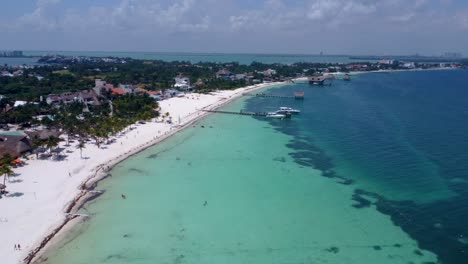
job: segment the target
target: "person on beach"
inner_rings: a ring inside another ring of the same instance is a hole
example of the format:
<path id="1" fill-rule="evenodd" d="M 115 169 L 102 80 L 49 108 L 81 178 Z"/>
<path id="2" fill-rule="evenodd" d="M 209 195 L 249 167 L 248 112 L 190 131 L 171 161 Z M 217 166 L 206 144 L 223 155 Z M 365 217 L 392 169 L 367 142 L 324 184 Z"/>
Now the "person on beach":
<path id="1" fill-rule="evenodd" d="M 17 245 L 15 243 L 14 245 L 14 249 L 16 252 L 17 249 Z"/>
<path id="2" fill-rule="evenodd" d="M 21 250 L 21 247 L 19 243 L 17 246 L 18 250 Z"/>

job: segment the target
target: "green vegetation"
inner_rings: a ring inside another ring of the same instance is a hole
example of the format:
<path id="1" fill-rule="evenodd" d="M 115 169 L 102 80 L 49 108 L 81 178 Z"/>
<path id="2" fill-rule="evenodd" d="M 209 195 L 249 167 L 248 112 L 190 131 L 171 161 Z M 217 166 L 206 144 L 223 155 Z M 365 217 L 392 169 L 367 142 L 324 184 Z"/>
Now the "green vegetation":
<path id="1" fill-rule="evenodd" d="M 0 198 L 2 198 L 2 196 L 6 191 L 6 179 L 13 175 L 14 175 L 14 171 L 12 169 L 12 163 L 14 159 L 13 158 L 10 154 L 6 154 L 1 157 L 0 158 L 0 173 L 3 177 L 3 184 L 0 184 Z"/>
<path id="2" fill-rule="evenodd" d="M 219 89 L 232 89 L 251 84 L 253 80 L 278 80 L 300 76 L 310 76 L 317 73 L 328 72 L 334 72 L 366 71 L 384 69 L 404 69 L 401 63 L 396 62 L 390 65 L 365 62 L 348 64 L 334 63 L 296 63 L 288 65 L 282 64 L 269 64 L 254 62 L 249 65 L 245 65 L 234 62 L 228 63 L 212 63 L 206 62 L 194 63 L 183 61 L 168 62 L 156 60 L 138 60 L 127 58 L 123 59 L 113 58 L 98 58 L 86 57 L 76 60 L 70 57 L 43 57 L 40 61 L 55 64 L 47 66 L 36 67 L 24 70 L 22 76 L 10 77 L 0 77 L 0 94 L 5 96 L 11 100 L 24 100 L 38 103 L 40 97 L 55 93 L 72 92 L 94 88 L 94 79 L 99 78 L 115 85 L 120 83 L 138 85 L 150 90 L 162 90 L 169 89 L 174 83 L 174 77 L 180 74 L 189 77 L 192 84 L 202 80 L 203 84 L 198 89 L 202 92 L 207 92 Z M 246 78 L 235 79 L 225 78 L 216 78 L 216 72 L 225 68 L 233 74 L 245 74 Z M 415 67 L 424 68 L 438 67 L 438 64 L 421 64 L 415 63 Z M 271 76 L 265 76 L 262 71 L 273 69 L 276 73 Z M 0 71 L 7 70 L 13 73 L 13 70 L 0 66 Z"/>
<path id="3" fill-rule="evenodd" d="M 53 120 L 47 117 L 42 120 L 41 123 L 51 128 L 60 129 L 68 134 L 67 143 L 69 143 L 71 137 L 78 138 L 79 142 L 83 142 L 89 139 L 93 139 L 96 145 L 100 147 L 102 143 L 108 143 L 110 137 L 125 129 L 126 127 L 139 121 L 148 120 L 155 118 L 160 114 L 157 111 L 158 105 L 156 101 L 146 95 L 127 95 L 118 97 L 112 101 L 102 100 L 100 106 L 88 106 L 89 112 L 82 110 L 86 108 L 83 103 L 76 102 L 59 108 L 54 116 Z M 49 143 L 50 139 L 46 143 L 47 147 L 51 148 L 55 142 Z"/>

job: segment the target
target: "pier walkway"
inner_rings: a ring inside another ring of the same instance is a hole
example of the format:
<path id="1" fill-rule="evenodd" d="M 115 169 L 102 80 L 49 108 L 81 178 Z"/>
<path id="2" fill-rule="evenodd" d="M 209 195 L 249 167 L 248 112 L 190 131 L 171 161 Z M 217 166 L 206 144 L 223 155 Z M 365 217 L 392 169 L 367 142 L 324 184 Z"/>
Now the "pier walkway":
<path id="1" fill-rule="evenodd" d="M 258 97 L 273 98 L 277 98 L 294 99 L 304 99 L 303 94 L 301 95 L 303 96 L 291 96 L 275 95 L 259 94 L 255 94 L 245 93 L 241 95 L 246 96 Z"/>
<path id="2" fill-rule="evenodd" d="M 213 110 L 202 110 L 205 112 L 216 113 L 229 114 L 236 115 L 253 116 L 261 116 L 265 117 L 269 114 L 268 113 L 262 112 L 242 112 L 244 111 L 238 112 L 231 111 Z"/>

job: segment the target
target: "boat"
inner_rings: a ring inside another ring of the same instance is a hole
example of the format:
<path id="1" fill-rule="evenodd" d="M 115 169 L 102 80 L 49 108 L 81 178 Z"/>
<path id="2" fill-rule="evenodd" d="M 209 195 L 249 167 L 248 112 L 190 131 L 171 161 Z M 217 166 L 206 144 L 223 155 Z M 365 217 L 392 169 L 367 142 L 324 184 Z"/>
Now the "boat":
<path id="1" fill-rule="evenodd" d="M 343 78 L 343 80 L 348 81 L 352 80 L 351 79 L 350 75 L 349 74 L 345 74 Z"/>
<path id="2" fill-rule="evenodd" d="M 269 112 L 271 113 L 267 113 L 266 117 L 270 118 L 274 118 L 281 119 L 285 118 L 286 116 L 285 114 L 281 114 L 276 112 Z"/>
<path id="3" fill-rule="evenodd" d="M 276 111 L 276 113 L 283 114 L 288 114 L 286 113 L 295 114 L 299 114 L 300 112 L 300 110 L 295 109 L 288 107 L 280 107 L 278 111 Z"/>
<path id="4" fill-rule="evenodd" d="M 295 92 L 294 94 L 294 98 L 297 100 L 303 100 L 304 98 L 304 92 Z"/>
<path id="5" fill-rule="evenodd" d="M 323 76 L 312 76 L 308 78 L 309 84 L 312 85 L 324 85 L 326 78 Z"/>

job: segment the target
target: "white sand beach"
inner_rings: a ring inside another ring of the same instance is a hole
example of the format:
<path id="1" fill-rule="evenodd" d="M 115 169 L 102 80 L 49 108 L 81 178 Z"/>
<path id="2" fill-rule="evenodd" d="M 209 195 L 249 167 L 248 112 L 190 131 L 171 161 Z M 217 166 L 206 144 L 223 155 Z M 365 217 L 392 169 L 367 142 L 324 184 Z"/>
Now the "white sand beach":
<path id="1" fill-rule="evenodd" d="M 0 200 L 0 232 L 2 239 L 2 244 L 0 248 L 1 264 L 8 264 L 22 263 L 25 257 L 32 251 L 38 247 L 45 237 L 51 234 L 56 227 L 64 223 L 66 217 L 65 210 L 75 198 L 81 194 L 80 186 L 87 180 L 96 176 L 99 172 L 131 155 L 159 142 L 207 114 L 204 110 L 216 108 L 240 96 L 245 92 L 276 85 L 280 83 L 267 83 L 243 88 L 232 91 L 221 91 L 209 95 L 195 94 L 188 94 L 184 97 L 176 97 L 160 102 L 161 114 L 169 112 L 174 124 L 153 121 L 142 124 L 133 125 L 133 129 L 118 137 L 114 143 L 98 148 L 91 140 L 82 151 L 84 159 L 80 157 L 80 150 L 76 148 L 77 142 L 73 142 L 70 147 L 65 146 L 66 142 L 61 142 L 60 147 L 65 148 L 66 159 L 61 161 L 45 160 L 36 160 L 35 155 L 31 155 L 25 166 L 14 169 L 16 176 L 11 177 L 7 185 L 10 193 Z M 14 250 L 14 244 L 21 244 L 21 250 Z"/>

